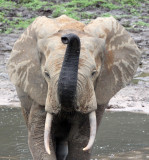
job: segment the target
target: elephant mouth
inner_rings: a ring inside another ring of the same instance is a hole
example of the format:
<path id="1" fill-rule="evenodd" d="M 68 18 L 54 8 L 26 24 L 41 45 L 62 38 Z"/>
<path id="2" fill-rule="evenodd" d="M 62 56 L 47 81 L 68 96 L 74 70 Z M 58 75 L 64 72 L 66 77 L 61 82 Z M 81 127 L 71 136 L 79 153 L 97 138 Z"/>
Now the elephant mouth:
<path id="1" fill-rule="evenodd" d="M 89 117 L 90 129 L 90 135 L 89 140 L 87 146 L 83 148 L 83 151 L 87 151 L 87 150 L 91 149 L 91 148 L 93 145 L 95 140 L 96 134 L 96 125 L 97 127 L 96 120 L 96 113 L 95 111 L 91 111 L 93 112 L 89 113 Z M 49 113 L 47 113 L 45 123 L 44 137 L 44 141 L 45 149 L 48 154 L 51 154 L 49 142 L 51 134 L 51 129 L 52 125 L 53 115 Z"/>
<path id="2" fill-rule="evenodd" d="M 66 106 L 61 106 L 61 110 L 67 113 L 71 113 L 76 111 L 76 109 L 75 111 L 76 107 L 74 107 L 74 105 L 70 107 Z"/>

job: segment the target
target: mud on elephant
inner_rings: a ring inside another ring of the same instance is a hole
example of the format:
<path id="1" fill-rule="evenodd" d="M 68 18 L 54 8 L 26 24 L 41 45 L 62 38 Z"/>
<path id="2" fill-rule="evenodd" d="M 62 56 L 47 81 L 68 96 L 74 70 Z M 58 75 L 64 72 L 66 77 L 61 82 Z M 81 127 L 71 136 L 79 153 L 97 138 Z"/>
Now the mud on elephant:
<path id="1" fill-rule="evenodd" d="M 21 103 L 22 109 L 28 129 L 28 141 L 30 150 L 34 160 L 77 160 L 89 160 L 90 156 L 90 152 L 96 135 L 96 127 L 99 126 L 105 108 L 110 99 L 123 87 L 130 82 L 135 72 L 139 62 L 140 56 L 140 52 L 136 45 L 128 33 L 113 17 L 107 18 L 97 18 L 86 25 L 80 22 L 63 15 L 55 19 L 51 19 L 44 17 L 38 17 L 26 30 L 17 41 L 14 46 L 7 66 L 11 81 L 15 84 Z"/>

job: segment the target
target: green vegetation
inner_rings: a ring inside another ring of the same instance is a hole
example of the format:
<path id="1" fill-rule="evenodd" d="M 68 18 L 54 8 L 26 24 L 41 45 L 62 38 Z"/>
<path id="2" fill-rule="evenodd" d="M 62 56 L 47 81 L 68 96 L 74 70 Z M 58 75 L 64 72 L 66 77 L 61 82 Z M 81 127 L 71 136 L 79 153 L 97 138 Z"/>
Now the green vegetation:
<path id="1" fill-rule="evenodd" d="M 81 15 L 81 19 L 91 19 L 96 18 L 96 14 L 95 13 L 81 12 L 80 17 Z"/>
<path id="2" fill-rule="evenodd" d="M 107 17 L 114 16 L 109 13 L 104 13 L 100 16 L 103 17 Z"/>
<path id="3" fill-rule="evenodd" d="M 78 10 L 77 9 L 76 7 L 66 7 L 62 5 L 54 5 L 50 8 L 53 10 L 52 17 L 56 18 L 57 17 L 63 14 L 70 16 L 72 18 L 77 19 L 75 20 L 80 20 L 79 16 L 77 12 L 74 10 Z"/>
<path id="4" fill-rule="evenodd" d="M 27 19 L 23 17 L 21 12 L 16 13 L 17 15 L 11 17 L 10 14 L 14 10 L 21 7 L 24 7 L 24 9 L 35 12 L 37 12 L 37 13 L 36 17 L 40 15 L 41 14 L 37 11 L 43 10 L 41 11 L 51 10 L 49 11 L 53 12 L 48 15 L 55 18 L 63 14 L 68 15 L 68 16 L 77 20 L 85 19 L 87 23 L 90 19 L 91 19 L 95 18 L 99 16 L 106 17 L 113 16 L 116 18 L 124 18 L 134 16 L 141 17 L 140 12 L 137 8 L 142 2 L 146 3 L 146 0 L 70 0 L 69 2 L 65 2 L 61 1 L 59 3 L 55 3 L 57 2 L 53 0 L 50 1 L 46 0 L 0 0 L 0 22 L 6 27 L 0 28 L 0 33 L 9 33 L 13 31 L 15 29 L 23 29 L 27 27 L 35 18 L 35 16 L 31 18 Z M 113 10 L 120 10 L 118 9 L 124 10 L 128 10 L 130 13 L 130 15 L 113 15 L 109 12 Z M 147 28 L 149 24 L 146 23 L 142 21 L 137 21 L 139 22 L 135 23 L 136 25 L 147 26 Z M 97 14 L 93 12 L 92 13 L 93 10 L 98 11 L 101 9 L 105 10 L 104 9 L 108 10 L 108 12 L 100 14 L 97 11 Z M 90 13 L 90 9 L 92 10 Z"/>
<path id="5" fill-rule="evenodd" d="M 15 8 L 16 3 L 12 1 L 2 0 L 0 0 L 0 8 L 8 9 Z"/>
<path id="6" fill-rule="evenodd" d="M 85 18 L 90 19 L 95 16 L 93 16 L 90 14 L 84 13 L 80 13 L 88 7 L 97 8 L 101 7 L 105 8 L 109 8 L 111 10 L 115 9 L 119 9 L 123 7 L 121 6 L 120 6 L 113 4 L 111 0 L 107 1 L 108 0 L 80 0 L 82 1 L 78 0 L 71 0 L 70 2 L 58 4 L 53 4 L 51 8 L 53 11 L 52 15 L 53 17 L 57 17 L 63 14 L 65 14 L 69 16 L 78 20 L 80 20 L 82 18 L 87 17 Z"/>
<path id="7" fill-rule="evenodd" d="M 140 14 L 135 8 L 131 8 L 130 11 L 131 14 L 135 16 L 139 16 Z"/>
<path id="8" fill-rule="evenodd" d="M 29 2 L 27 3 L 26 2 L 23 2 L 23 6 L 33 10 L 38 10 L 41 9 L 42 7 L 45 7 L 47 4 L 49 5 L 49 3 L 45 1 L 41 1 L 41 0 L 28 0 Z M 24 0 L 25 1 L 25 0 Z M 26 1 L 27 1 L 27 0 Z"/>
<path id="9" fill-rule="evenodd" d="M 32 1 L 33 0 L 18 0 L 18 3 L 28 3 Z"/>
<path id="10" fill-rule="evenodd" d="M 137 83 L 141 80 L 137 79 L 133 79 L 131 83 L 134 84 L 139 84 Z"/>
<path id="11" fill-rule="evenodd" d="M 5 18 L 5 13 L 0 12 L 0 22 L 1 22 L 7 26 L 7 28 L 4 28 L 0 29 L 0 33 L 4 33 L 8 34 L 12 32 L 14 28 L 15 29 L 23 29 L 27 28 L 27 26 L 33 22 L 35 18 L 27 19 L 28 20 L 23 20 L 23 19 L 19 17 L 17 18 L 12 19 L 14 20 L 9 20 L 6 16 Z"/>
<path id="12" fill-rule="evenodd" d="M 71 2 L 66 2 L 68 3 L 64 4 L 66 7 L 70 7 L 74 6 L 78 8 L 81 8 L 82 9 L 86 7 L 95 5 L 99 2 L 105 2 L 105 0 L 80 0 L 82 1 L 78 0 L 71 0 Z"/>
<path id="13" fill-rule="evenodd" d="M 79 20 L 83 18 L 90 19 L 93 17 L 92 15 L 88 13 L 82 12 L 83 10 L 84 9 L 88 7 L 95 7 L 96 9 L 96 5 L 99 3 L 104 3 L 107 1 L 103 0 L 80 0 L 82 1 L 78 0 L 71 0 L 70 2 L 58 4 L 53 4 L 51 7 L 51 8 L 53 11 L 52 15 L 53 17 L 57 17 L 63 14 L 65 14 L 77 20 Z"/>
<path id="14" fill-rule="evenodd" d="M 29 24 L 31 24 L 34 20 L 36 18 L 29 19 L 25 21 L 18 18 L 19 19 L 17 19 L 12 23 L 9 25 L 13 27 L 13 26 L 17 29 L 23 28 L 27 28 Z"/>
<path id="15" fill-rule="evenodd" d="M 145 72 L 141 73 L 138 77 L 148 77 L 149 75 L 149 73 Z"/>
<path id="16" fill-rule="evenodd" d="M 132 83 L 134 84 L 138 84 L 139 81 L 145 81 L 141 78 L 144 77 L 148 77 L 149 75 L 149 73 L 145 72 L 142 73 L 135 78 L 133 79 Z"/>
<path id="17" fill-rule="evenodd" d="M 143 22 L 144 21 L 139 21 L 133 24 L 135 24 L 136 25 L 149 27 L 149 23 Z"/>
<path id="18" fill-rule="evenodd" d="M 119 6 L 114 4 L 111 2 L 107 3 L 103 3 L 101 6 L 105 8 L 109 8 L 110 10 L 119 9 L 120 9 L 124 6 Z"/>
<path id="19" fill-rule="evenodd" d="M 114 0 L 117 2 L 123 5 L 134 6 L 140 6 L 141 1 L 142 2 L 145 2 L 147 0 Z"/>

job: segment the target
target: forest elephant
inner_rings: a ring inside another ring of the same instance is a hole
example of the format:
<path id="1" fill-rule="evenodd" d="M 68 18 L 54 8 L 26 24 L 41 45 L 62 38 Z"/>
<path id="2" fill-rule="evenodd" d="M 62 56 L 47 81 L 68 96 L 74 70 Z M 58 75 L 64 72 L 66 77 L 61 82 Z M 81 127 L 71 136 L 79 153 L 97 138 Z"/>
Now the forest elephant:
<path id="1" fill-rule="evenodd" d="M 64 15 L 54 19 L 43 17 L 39 17 L 32 23 L 15 43 L 9 60 L 7 65 L 9 77 L 16 87 L 19 98 L 21 102 L 21 106 L 28 130 L 28 143 L 32 156 L 34 160 L 90 160 L 91 150 L 96 134 L 97 128 L 99 125 L 104 111 L 110 99 L 123 87 L 130 82 L 136 70 L 140 60 L 140 52 L 135 43 L 128 33 L 113 17 L 105 18 L 98 18 L 85 25 L 81 22 L 75 20 Z"/>

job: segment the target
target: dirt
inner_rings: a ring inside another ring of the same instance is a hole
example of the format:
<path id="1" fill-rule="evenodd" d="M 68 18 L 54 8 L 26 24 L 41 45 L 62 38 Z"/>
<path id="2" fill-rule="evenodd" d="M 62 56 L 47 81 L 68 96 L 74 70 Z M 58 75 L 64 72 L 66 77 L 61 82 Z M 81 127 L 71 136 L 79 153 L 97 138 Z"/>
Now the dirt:
<path id="1" fill-rule="evenodd" d="M 137 111 L 147 113 L 149 113 L 149 56 L 149 27 L 141 25 L 135 25 L 139 21 L 143 21 L 149 24 L 149 18 L 147 18 L 149 12 L 147 4 L 142 3 L 140 7 L 136 9 L 139 11 L 139 15 L 131 15 L 130 9 L 122 10 L 111 10 L 103 8 L 94 9 L 90 7 L 86 8 L 86 12 L 90 13 L 95 14 L 95 18 L 106 12 L 115 15 L 121 24 L 128 30 L 142 52 L 142 58 L 136 74 L 132 83 L 123 89 L 115 96 L 111 99 L 109 103 L 108 110 L 120 111 L 124 110 L 129 111 Z M 11 52 L 13 46 L 15 41 L 17 40 L 21 33 L 23 33 L 23 29 L 18 30 L 14 30 L 12 34 L 1 34 L 0 43 L 0 106 L 12 106 L 16 107 L 20 106 L 20 104 L 16 93 L 15 88 L 9 80 L 8 75 L 6 69 L 6 64 Z M 44 10 L 41 9 L 35 12 L 26 9 L 21 7 L 22 8 L 17 8 L 12 10 L 9 14 L 10 19 L 16 18 L 18 14 L 23 16 L 24 19 L 31 18 L 38 15 L 40 16 L 44 15 L 50 18 L 52 12 L 50 9 Z M 7 27 L 5 24 L 0 23 L 0 28 L 4 28 Z M 86 19 L 81 21 L 87 21 Z"/>

